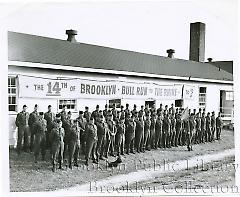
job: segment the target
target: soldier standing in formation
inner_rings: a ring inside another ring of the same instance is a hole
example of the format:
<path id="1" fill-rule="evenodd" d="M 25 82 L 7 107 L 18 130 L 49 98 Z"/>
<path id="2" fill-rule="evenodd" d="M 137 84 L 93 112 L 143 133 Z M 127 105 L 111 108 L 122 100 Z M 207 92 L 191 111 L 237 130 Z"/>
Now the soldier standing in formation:
<path id="1" fill-rule="evenodd" d="M 218 116 L 216 119 L 216 139 L 219 140 L 220 140 L 221 134 L 223 123 L 221 116 L 221 114 L 219 111 Z"/>
<path id="2" fill-rule="evenodd" d="M 30 138 L 29 123 L 28 125 L 29 119 L 29 113 L 25 110 L 27 110 L 27 106 L 25 105 L 23 105 L 23 110 L 19 113 L 17 115 L 15 123 L 18 128 L 18 132 L 17 147 L 17 151 L 19 156 L 22 150 L 22 144 L 24 140 L 24 145 L 23 147 L 24 151 L 29 152 L 30 148 Z"/>
<path id="3" fill-rule="evenodd" d="M 55 115 L 52 111 L 52 107 L 50 104 L 48 107 L 48 111 L 44 114 L 44 118 L 47 122 L 47 126 L 46 139 L 46 148 L 50 148 L 51 146 L 51 145 L 50 136 L 49 138 L 52 129 L 53 129 L 54 126 L 53 123 L 55 119 Z"/>
<path id="4" fill-rule="evenodd" d="M 31 153 L 33 151 L 34 143 L 34 125 L 38 119 L 39 114 L 38 113 L 38 105 L 36 104 L 35 103 L 34 110 L 31 114 L 30 112 L 29 118 L 29 122 L 30 134 L 31 134 L 30 139 L 30 149 Z"/>
<path id="5" fill-rule="evenodd" d="M 135 139 L 135 146 L 136 150 L 138 153 L 142 152 L 142 145 L 144 130 L 144 122 L 142 114 L 140 115 L 139 113 L 139 117 L 135 119 L 136 124 Z"/>

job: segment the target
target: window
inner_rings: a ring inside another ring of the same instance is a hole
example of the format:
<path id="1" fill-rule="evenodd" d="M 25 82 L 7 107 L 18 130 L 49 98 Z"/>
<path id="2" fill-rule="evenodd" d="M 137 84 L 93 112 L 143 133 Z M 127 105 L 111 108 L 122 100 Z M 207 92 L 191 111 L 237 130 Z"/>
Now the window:
<path id="1" fill-rule="evenodd" d="M 116 107 L 116 108 L 120 108 L 121 106 L 121 99 L 112 99 L 114 100 L 109 100 L 109 107 L 112 108 L 113 106 L 114 103 Z"/>
<path id="2" fill-rule="evenodd" d="M 11 111 L 15 111 L 16 113 L 17 109 L 17 103 L 16 98 L 17 96 L 16 91 L 17 93 L 16 81 L 16 77 L 8 77 L 8 110 Z"/>
<path id="3" fill-rule="evenodd" d="M 206 87 L 200 87 L 199 90 L 199 108 L 203 108 L 202 109 L 206 108 Z"/>
<path id="4" fill-rule="evenodd" d="M 226 100 L 231 101 L 229 100 L 233 101 L 234 99 L 234 95 L 232 91 L 231 92 L 229 91 L 227 92 L 226 93 Z"/>
<path id="5" fill-rule="evenodd" d="M 62 109 L 65 104 L 67 108 L 69 110 L 75 110 L 76 108 L 76 100 L 72 99 L 70 100 L 59 100 L 59 109 Z"/>

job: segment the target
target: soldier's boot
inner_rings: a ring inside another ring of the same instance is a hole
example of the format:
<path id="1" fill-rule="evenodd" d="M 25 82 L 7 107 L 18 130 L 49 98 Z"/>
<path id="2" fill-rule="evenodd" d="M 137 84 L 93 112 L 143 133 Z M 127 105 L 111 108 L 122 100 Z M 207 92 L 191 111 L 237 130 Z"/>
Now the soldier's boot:
<path id="1" fill-rule="evenodd" d="M 61 161 L 59 164 L 59 169 L 62 170 L 63 170 L 62 163 Z"/>
<path id="2" fill-rule="evenodd" d="M 56 170 L 56 165 L 54 163 L 53 166 L 52 171 L 55 172 Z"/>
<path id="3" fill-rule="evenodd" d="M 85 164 L 87 167 L 89 164 L 89 159 L 86 159 Z"/>

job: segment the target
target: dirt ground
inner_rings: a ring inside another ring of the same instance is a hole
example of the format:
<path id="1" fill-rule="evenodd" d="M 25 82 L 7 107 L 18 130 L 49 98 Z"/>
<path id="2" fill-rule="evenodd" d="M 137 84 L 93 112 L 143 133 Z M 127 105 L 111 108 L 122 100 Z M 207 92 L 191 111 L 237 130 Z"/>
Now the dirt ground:
<path id="1" fill-rule="evenodd" d="M 51 170 L 51 166 L 50 155 L 48 155 L 47 161 L 40 161 L 35 165 L 32 154 L 24 153 L 18 156 L 15 150 L 10 151 L 9 165 L 10 169 L 10 192 L 51 191 L 71 187 L 80 184 L 91 182 L 109 177 L 120 174 L 124 174 L 135 171 L 139 169 L 151 168 L 157 164 L 161 164 L 165 162 L 171 162 L 190 158 L 194 156 L 215 153 L 224 150 L 234 148 L 234 132 L 229 130 L 223 130 L 221 140 L 210 143 L 201 144 L 193 146 L 194 151 L 188 152 L 185 146 L 181 147 L 175 147 L 168 149 L 161 149 L 148 151 L 144 153 L 130 154 L 123 157 L 123 163 L 116 168 L 108 168 L 106 161 L 102 161 L 98 164 L 90 164 L 87 168 L 84 164 L 84 160 L 82 155 L 80 156 L 79 167 L 74 167 L 72 170 L 66 167 L 64 170 L 57 170 L 54 174 Z M 220 168 L 217 167 L 212 170 L 202 170 L 190 169 L 187 171 L 182 171 L 165 176 L 146 183 L 152 186 L 161 183 L 167 183 L 167 186 L 173 187 L 191 180 L 193 185 L 204 184 L 208 185 L 225 184 L 234 184 L 235 179 L 234 168 L 227 168 L 222 172 Z M 230 165 L 234 163 L 234 158 L 231 157 L 218 162 L 220 164 L 225 163 Z M 109 161 L 114 161 L 116 158 L 110 156 Z M 140 185 L 147 184 L 144 182 L 140 183 Z"/>

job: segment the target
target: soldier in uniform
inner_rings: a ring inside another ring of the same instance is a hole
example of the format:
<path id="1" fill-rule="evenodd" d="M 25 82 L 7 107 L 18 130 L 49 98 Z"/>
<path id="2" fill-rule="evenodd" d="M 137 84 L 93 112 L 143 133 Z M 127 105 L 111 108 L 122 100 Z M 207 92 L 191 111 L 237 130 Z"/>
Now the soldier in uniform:
<path id="1" fill-rule="evenodd" d="M 66 118 L 62 118 L 62 127 L 63 127 L 65 132 L 64 141 L 64 158 L 66 161 L 67 157 L 67 153 L 69 153 L 69 142 L 70 130 L 72 123 L 71 115 L 71 111 L 70 111 L 67 113 L 67 117 Z"/>
<path id="2" fill-rule="evenodd" d="M 216 126 L 216 122 L 215 113 L 213 110 L 211 118 L 211 141 L 214 141 L 215 139 L 214 134 L 215 136 Z"/>
<path id="3" fill-rule="evenodd" d="M 29 118 L 29 122 L 28 122 L 30 130 L 31 135 L 30 140 L 30 150 L 32 153 L 34 146 L 34 125 L 38 119 L 39 114 L 38 113 L 38 105 L 36 104 L 35 103 L 34 110 L 31 114 L 30 112 Z"/>
<path id="4" fill-rule="evenodd" d="M 132 111 L 131 110 L 132 116 L 135 118 L 133 119 L 137 118 L 138 111 L 137 110 L 137 105 L 135 103 Z"/>
<path id="5" fill-rule="evenodd" d="M 156 118 L 157 111 L 156 110 L 155 104 L 153 104 L 150 110 L 150 113 L 151 117 L 155 117 Z"/>
<path id="6" fill-rule="evenodd" d="M 104 117 L 102 116 L 100 116 L 100 121 L 96 123 L 97 129 L 97 135 L 98 141 L 97 139 L 96 154 L 96 160 L 99 161 L 99 159 L 103 160 L 103 155 L 105 150 L 106 140 L 106 135 L 107 131 L 106 124 L 104 120 Z"/>
<path id="7" fill-rule="evenodd" d="M 47 122 L 44 118 L 44 114 L 45 113 L 41 112 L 39 113 L 39 117 L 34 124 L 33 128 L 34 128 L 35 141 L 34 142 L 34 153 L 35 163 L 37 163 L 38 158 L 41 148 L 42 160 L 46 159 L 45 158 L 46 150 L 46 136 L 47 126 Z"/>
<path id="8" fill-rule="evenodd" d="M 111 111 L 113 117 L 113 121 L 115 121 L 117 117 L 117 114 L 118 112 L 116 108 L 116 104 L 114 102 L 113 107 Z"/>
<path id="9" fill-rule="evenodd" d="M 175 114 L 175 110 L 174 105 L 172 102 L 170 109 L 168 110 L 171 110 L 172 113 Z"/>
<path id="10" fill-rule="evenodd" d="M 119 118 L 121 119 L 125 119 L 125 113 L 124 106 L 121 105 L 121 108 Z"/>
<path id="11" fill-rule="evenodd" d="M 23 110 L 19 113 L 17 115 L 15 123 L 18 128 L 18 133 L 17 146 L 17 150 L 18 154 L 20 154 L 22 149 L 22 142 L 24 139 L 24 150 L 28 152 L 30 147 L 30 133 L 28 124 L 29 120 L 29 113 L 25 110 L 27 110 L 27 106 L 25 105 L 23 105 Z"/>
<path id="12" fill-rule="evenodd" d="M 67 106 L 65 105 L 63 105 L 62 110 L 60 113 L 61 117 L 61 121 L 64 122 L 67 117 L 67 111 L 66 113 Z"/>
<path id="13" fill-rule="evenodd" d="M 51 130 L 53 129 L 53 122 L 55 118 L 55 114 L 52 111 L 52 107 L 50 104 L 48 107 L 48 111 L 44 114 L 44 118 L 47 122 L 47 126 L 46 139 L 46 148 L 50 148 L 51 147 L 51 143 L 49 138 Z"/>
<path id="14" fill-rule="evenodd" d="M 199 113 L 197 113 L 195 117 L 196 123 L 196 128 L 195 143 L 199 144 L 200 143 L 201 143 L 202 136 L 201 127 L 201 119 L 199 115 Z"/>
<path id="15" fill-rule="evenodd" d="M 159 117 L 159 113 L 160 115 L 163 111 L 162 103 L 161 103 L 159 108 L 157 110 L 157 114 Z"/>
<path id="16" fill-rule="evenodd" d="M 142 104 L 141 109 L 138 114 L 139 117 L 142 116 L 144 120 L 145 115 L 144 110 L 144 106 Z"/>
<path id="17" fill-rule="evenodd" d="M 163 114 L 161 113 L 160 112 L 157 116 L 155 131 L 155 147 L 157 150 L 159 146 L 160 149 L 161 145 L 162 131 L 163 118 Z"/>
<path id="18" fill-rule="evenodd" d="M 129 117 L 126 123 L 126 132 L 125 130 L 126 134 L 125 136 L 126 142 L 126 154 L 129 154 L 129 151 L 134 154 L 135 154 L 134 149 L 134 140 L 135 136 L 136 124 L 133 116 Z"/>
<path id="19" fill-rule="evenodd" d="M 171 135 L 170 140 L 171 138 L 171 146 L 178 146 L 175 144 L 176 132 L 176 126 L 175 111 L 174 113 L 175 109 L 172 108 L 171 111 L 172 112 L 170 116 L 171 125 L 170 127 Z"/>
<path id="20" fill-rule="evenodd" d="M 108 113 L 108 106 L 109 105 L 105 104 L 105 109 L 103 111 L 103 115 L 106 120 Z"/>
<path id="21" fill-rule="evenodd" d="M 145 117 L 150 116 L 150 111 L 148 103 L 145 107 L 144 111 Z"/>
<path id="22" fill-rule="evenodd" d="M 120 154 L 123 155 L 124 155 L 124 151 L 125 137 L 125 118 L 119 118 L 121 119 L 117 122 L 116 127 L 117 132 L 116 133 L 116 144 L 117 154 L 119 158 Z"/>
<path id="23" fill-rule="evenodd" d="M 126 107 L 125 111 L 124 109 L 125 114 L 125 118 L 130 116 L 131 112 L 130 114 L 129 104 L 127 102 Z"/>
<path id="24" fill-rule="evenodd" d="M 218 116 L 216 119 L 216 139 L 219 140 L 220 140 L 221 133 L 222 129 L 223 123 L 221 116 L 221 114 L 219 111 Z"/>
<path id="25" fill-rule="evenodd" d="M 171 124 L 168 113 L 166 112 L 165 111 L 164 119 L 163 119 L 162 134 L 163 148 L 170 147 L 170 143 L 169 139 L 170 133 L 170 126 Z"/>
<path id="26" fill-rule="evenodd" d="M 165 110 L 164 108 L 165 113 L 168 113 L 168 105 L 165 105 Z"/>
<path id="27" fill-rule="evenodd" d="M 182 121 L 181 116 L 179 113 L 176 115 L 176 131 L 175 144 L 176 146 L 181 145 L 182 145 L 181 137 L 182 135 L 182 123 L 183 125 Z"/>
<path id="28" fill-rule="evenodd" d="M 150 115 L 146 115 L 145 117 L 144 124 L 144 133 L 143 140 L 144 138 L 143 147 L 143 151 L 144 153 L 146 149 L 149 149 L 150 151 L 150 147 L 148 147 L 149 140 L 150 134 L 150 125 L 151 127 Z"/>
<path id="29" fill-rule="evenodd" d="M 195 132 L 195 126 L 196 124 L 194 119 L 194 115 L 195 114 L 191 113 L 189 118 L 185 119 L 184 121 L 184 125 L 186 133 L 186 137 L 187 147 L 188 151 L 192 151 L 192 148 L 193 136 Z"/>
<path id="30" fill-rule="evenodd" d="M 152 111 L 151 112 L 151 116 L 150 121 L 151 119 L 150 132 L 150 136 L 149 141 L 150 139 L 150 145 L 151 149 L 154 149 L 155 147 L 155 133 L 156 119 L 155 113 Z"/>
<path id="31" fill-rule="evenodd" d="M 59 169 L 64 169 L 62 168 L 63 160 L 64 142 L 63 140 L 64 138 L 65 133 L 63 128 L 62 127 L 62 121 L 59 119 L 57 119 L 56 122 L 56 124 L 54 124 L 54 128 L 52 129 L 50 137 L 52 142 L 52 163 L 53 167 L 52 169 L 54 173 L 56 169 L 56 164 L 59 163 Z"/>
<path id="32" fill-rule="evenodd" d="M 69 164 L 69 168 L 72 169 L 72 165 L 73 159 L 74 157 L 74 166 L 78 167 L 78 158 L 80 150 L 80 128 L 78 126 L 78 120 L 73 120 L 73 123 L 70 128 L 69 135 Z"/>
<path id="33" fill-rule="evenodd" d="M 89 107 L 86 106 L 85 109 L 83 117 L 85 118 L 87 122 L 89 122 L 91 115 L 91 113 L 89 111 Z"/>
<path id="34" fill-rule="evenodd" d="M 207 138 L 206 125 L 206 121 L 205 112 L 203 112 L 201 118 L 201 143 L 205 143 L 206 140 L 207 142 Z"/>
<path id="35" fill-rule="evenodd" d="M 206 118 L 206 130 L 207 142 L 210 142 L 211 140 L 211 119 L 210 114 L 208 111 Z"/>
<path id="36" fill-rule="evenodd" d="M 85 155 L 86 148 L 86 144 L 85 133 L 84 135 L 85 131 L 85 127 L 86 123 L 87 123 L 85 118 L 83 118 L 83 111 L 79 111 L 79 117 L 77 117 L 78 125 L 78 126 L 80 130 L 80 151 L 81 149 L 83 154 L 84 153 Z"/>
<path id="37" fill-rule="evenodd" d="M 144 132 L 144 124 L 143 115 L 138 114 L 140 115 L 139 116 L 136 120 L 135 123 L 136 121 L 135 137 L 135 144 L 136 150 L 139 154 L 141 150 L 142 152 L 142 143 Z"/>
<path id="38" fill-rule="evenodd" d="M 94 119 L 95 124 L 98 120 L 99 121 L 100 114 L 99 111 L 99 105 L 96 105 L 96 110 L 93 111 L 91 115 L 91 117 L 95 118 Z"/>
<path id="39" fill-rule="evenodd" d="M 86 133 L 85 131 L 86 139 L 86 151 L 85 158 L 86 160 L 85 165 L 87 165 L 88 166 L 91 153 L 92 153 L 93 164 L 94 163 L 98 163 L 96 159 L 95 153 L 96 153 L 97 134 L 97 127 L 94 123 L 94 119 L 91 117 L 86 125 Z"/>
<path id="40" fill-rule="evenodd" d="M 114 121 L 113 120 L 113 115 L 111 114 L 110 113 L 106 122 L 108 126 L 107 138 L 106 151 L 106 158 L 108 158 L 109 151 L 111 156 L 115 156 L 114 153 L 115 141 L 116 129 L 115 125 L 116 126 Z"/>

